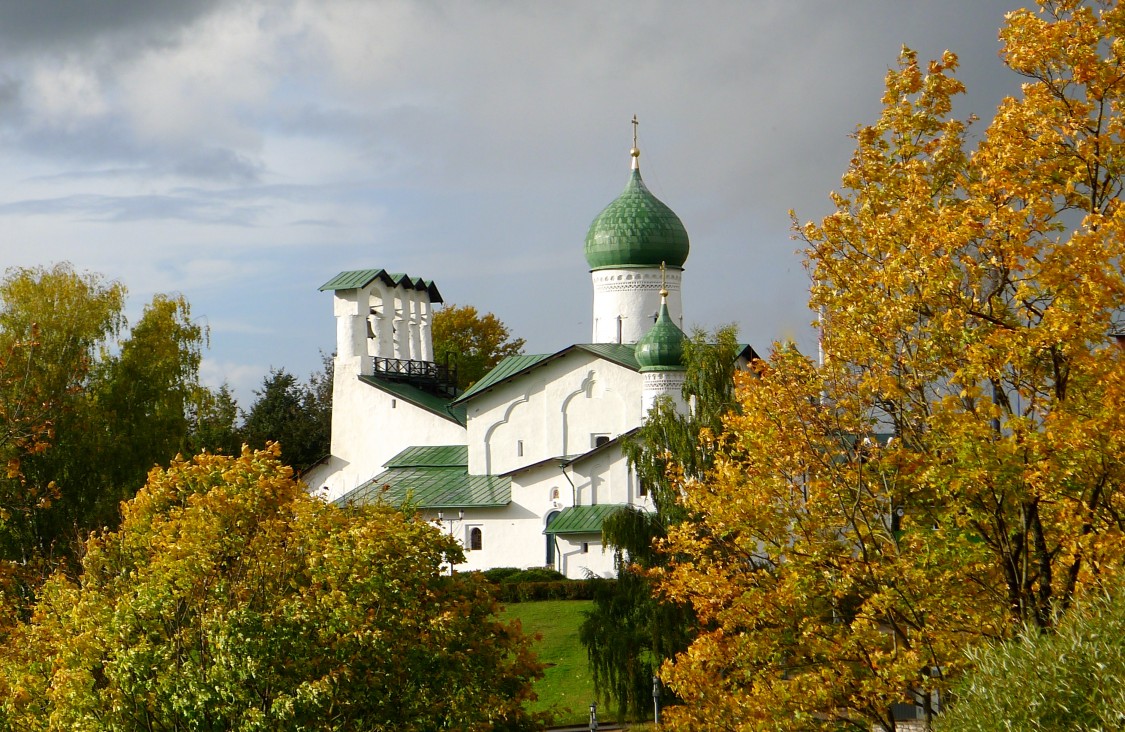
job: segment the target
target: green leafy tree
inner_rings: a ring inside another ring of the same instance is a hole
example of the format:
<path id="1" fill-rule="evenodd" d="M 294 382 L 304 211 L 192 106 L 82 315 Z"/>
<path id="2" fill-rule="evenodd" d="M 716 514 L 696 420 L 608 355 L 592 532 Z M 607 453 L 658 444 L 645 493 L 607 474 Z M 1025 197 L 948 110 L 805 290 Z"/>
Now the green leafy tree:
<path id="1" fill-rule="evenodd" d="M 445 363 L 447 359 L 457 370 L 457 386 L 465 390 L 505 358 L 522 353 L 525 342 L 521 337 L 513 339 L 507 326 L 491 313 L 481 315 L 474 306 L 460 306 L 450 304 L 436 311 L 432 320 L 432 335 L 435 357 L 439 363 Z"/>
<path id="2" fill-rule="evenodd" d="M 27 476 L 39 485 L 53 485 L 57 489 L 55 499 L 36 515 L 34 544 L 40 554 L 62 560 L 72 555 L 83 536 L 92 529 L 117 525 L 120 501 L 130 498 L 143 484 L 148 471 L 157 464 L 163 464 L 188 447 L 188 408 L 198 384 L 198 370 L 206 334 L 191 318 L 189 303 L 181 296 L 155 295 L 131 330 L 110 349 L 109 344 L 100 345 L 98 359 L 91 365 L 84 380 L 69 390 L 65 408 L 57 412 L 54 445 L 28 463 Z M 45 291 L 58 286 L 51 278 L 40 278 L 38 290 Z"/>
<path id="3" fill-rule="evenodd" d="M 168 460 L 188 447 L 188 407 L 197 388 L 202 349 L 206 344 L 207 333 L 191 319 L 190 304 L 181 296 L 158 295 L 145 308 L 140 319 L 121 343 L 119 353 L 106 356 L 95 373 L 90 391 L 97 404 L 99 416 L 110 428 L 110 444 L 100 446 L 100 453 L 112 466 L 105 476 L 106 486 L 117 486 L 122 493 L 113 497 L 112 514 L 116 514 L 118 501 L 132 496 L 140 488 L 150 468 Z"/>
<path id="4" fill-rule="evenodd" d="M 10 269 L 0 283 L 0 351 L 8 355 L 3 378 L 4 430 L 21 432 L 20 424 L 29 420 L 43 427 L 32 449 L 18 448 L 27 438 L 17 438 L 15 454 L 7 454 L 7 474 L 0 483 L 0 558 L 25 567 L 36 564 L 44 548 L 56 542 L 46 513 L 57 508 L 58 501 L 78 496 L 67 483 L 68 472 L 48 469 L 44 466 L 78 457 L 64 452 L 60 461 L 58 449 L 48 449 L 70 439 L 73 425 L 84 423 L 85 391 L 98 365 L 102 347 L 122 330 L 125 287 L 95 274 L 77 272 L 67 263 L 50 267 Z M 87 462 L 79 472 L 96 467 Z"/>
<path id="5" fill-rule="evenodd" d="M 735 327 L 726 327 L 711 336 L 698 331 L 685 344 L 685 382 L 682 393 L 693 406 L 689 414 L 680 414 L 670 400 L 659 400 L 635 437 L 624 447 L 635 474 L 651 495 L 655 511 L 624 510 L 608 518 L 603 525 L 603 542 L 613 550 L 618 580 L 599 584 L 594 606 L 580 628 L 580 640 L 585 646 L 598 692 L 616 707 L 618 719 L 640 719 L 651 709 L 653 676 L 662 663 L 687 647 L 696 622 L 689 606 L 657 597 L 647 573 L 668 563 L 657 547 L 666 537 L 668 527 L 684 519 L 683 507 L 676 500 L 675 476 L 702 477 L 711 465 L 709 445 L 723 430 L 723 416 L 734 407 L 734 373 L 740 351 Z M 663 703 L 675 703 L 666 694 Z"/>
<path id="6" fill-rule="evenodd" d="M 1013 641 L 993 643 L 968 650 L 974 667 L 954 690 L 955 705 L 938 718 L 934 728 L 940 732 L 971 732 L 1116 730 L 1125 728 L 1125 608 L 1120 592 L 1090 599 L 1062 621 L 1055 633 L 1046 634 L 1030 627 Z"/>
<path id="7" fill-rule="evenodd" d="M 188 452 L 193 455 L 205 451 L 229 455 L 239 454 L 243 440 L 243 435 L 240 423 L 240 411 L 236 400 L 228 385 L 224 383 L 217 390 L 200 385 L 194 389 L 187 407 L 188 430 Z"/>
<path id="8" fill-rule="evenodd" d="M 313 374 L 307 384 L 303 384 L 293 375 L 282 369 L 274 370 L 264 379 L 262 389 L 255 391 L 257 398 L 246 417 L 243 427 L 245 440 L 253 447 L 260 448 L 270 441 L 278 442 L 281 447 L 283 459 L 299 471 L 303 471 L 329 453 L 331 438 L 331 395 L 332 373 L 331 357 L 323 357 L 323 370 Z"/>
<path id="9" fill-rule="evenodd" d="M 147 486 L 125 506 L 121 528 L 88 539 L 77 581 L 58 573 L 44 588 L 30 621 L 20 626 L 3 649 L 0 678 L 2 722 L 15 729 L 120 730 L 429 730 L 452 729 L 532 730 L 543 724 L 522 709 L 539 670 L 518 627 L 497 620 L 497 605 L 485 581 L 472 575 L 443 575 L 442 565 L 464 561 L 460 545 L 434 526 L 386 507 L 338 508 L 308 496 L 273 448 L 232 457 L 204 454 L 151 473 Z"/>

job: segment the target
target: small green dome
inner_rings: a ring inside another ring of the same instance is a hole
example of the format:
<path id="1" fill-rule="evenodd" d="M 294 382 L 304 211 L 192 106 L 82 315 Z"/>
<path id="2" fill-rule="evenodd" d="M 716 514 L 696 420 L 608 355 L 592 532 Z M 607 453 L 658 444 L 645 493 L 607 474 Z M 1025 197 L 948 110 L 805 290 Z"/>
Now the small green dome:
<path id="1" fill-rule="evenodd" d="M 683 355 L 685 336 L 683 332 L 670 318 L 666 302 L 662 302 L 661 309 L 656 322 L 644 337 L 636 344 L 634 354 L 642 372 L 684 370 Z"/>
<path id="2" fill-rule="evenodd" d="M 606 207 L 591 223 L 585 241 L 585 256 L 591 270 L 636 266 L 658 267 L 663 261 L 668 267 L 681 268 L 689 254 L 689 237 L 681 221 L 671 209 L 652 194 L 642 180 L 639 169 L 635 167 L 623 193 Z"/>

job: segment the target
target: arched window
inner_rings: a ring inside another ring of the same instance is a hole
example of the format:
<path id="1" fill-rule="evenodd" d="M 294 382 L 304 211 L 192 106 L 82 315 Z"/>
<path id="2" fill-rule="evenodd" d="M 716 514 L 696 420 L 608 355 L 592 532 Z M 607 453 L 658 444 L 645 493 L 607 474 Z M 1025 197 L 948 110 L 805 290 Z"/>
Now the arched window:
<path id="1" fill-rule="evenodd" d="M 470 545 L 470 550 L 482 550 L 482 530 L 478 527 L 473 527 L 470 531 L 469 541 Z"/>

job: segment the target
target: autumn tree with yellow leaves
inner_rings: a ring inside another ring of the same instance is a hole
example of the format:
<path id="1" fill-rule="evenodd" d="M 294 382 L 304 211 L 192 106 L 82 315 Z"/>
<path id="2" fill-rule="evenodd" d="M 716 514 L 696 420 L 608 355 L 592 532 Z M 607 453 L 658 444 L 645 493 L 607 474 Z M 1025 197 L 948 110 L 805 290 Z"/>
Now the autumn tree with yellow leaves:
<path id="1" fill-rule="evenodd" d="M 1027 625 L 1049 633 L 1078 599 L 1119 579 L 1125 549 L 1125 351 L 1115 344 L 1125 310 L 1125 213 L 1119 204 L 1125 173 L 1125 9 L 1113 1 L 1043 0 L 1038 10 L 1012 12 L 1000 34 L 1005 64 L 1027 80 L 1019 97 L 1005 99 L 974 147 L 967 123 L 952 116 L 953 101 L 963 90 L 954 53 L 924 66 L 906 49 L 887 81 L 881 118 L 856 132 L 857 147 L 832 213 L 818 223 L 794 224 L 806 247 L 823 357 L 818 363 L 784 345 L 737 387 L 740 409 L 727 418 L 711 473 L 680 485 L 689 520 L 671 529 L 664 548 L 673 560 L 656 578 L 666 597 L 692 603 L 702 629 L 688 651 L 663 667 L 662 677 L 686 703 L 667 714 L 673 729 L 781 730 L 897 728 L 894 704 L 918 705 L 930 716 L 936 699 L 966 668 L 966 649 L 982 641 L 1006 639 Z"/>

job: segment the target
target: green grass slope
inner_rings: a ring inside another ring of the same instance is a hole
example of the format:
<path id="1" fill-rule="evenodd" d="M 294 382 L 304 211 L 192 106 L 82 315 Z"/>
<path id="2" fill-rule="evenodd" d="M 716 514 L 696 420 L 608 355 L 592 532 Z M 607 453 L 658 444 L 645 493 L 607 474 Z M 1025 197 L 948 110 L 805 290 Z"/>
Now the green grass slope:
<path id="1" fill-rule="evenodd" d="M 588 723 L 590 701 L 595 699 L 594 686 L 588 670 L 585 649 L 578 639 L 578 629 L 584 618 L 583 613 L 593 605 L 590 601 L 541 601 L 510 604 L 505 607 L 504 616 L 511 619 L 519 619 L 525 634 L 542 636 L 534 646 L 539 660 L 546 665 L 545 676 L 536 683 L 535 689 L 540 699 L 531 706 L 532 711 L 553 711 L 555 725 Z"/>

